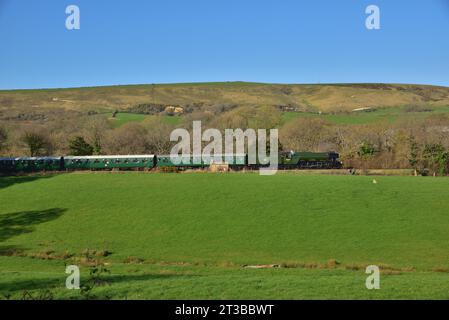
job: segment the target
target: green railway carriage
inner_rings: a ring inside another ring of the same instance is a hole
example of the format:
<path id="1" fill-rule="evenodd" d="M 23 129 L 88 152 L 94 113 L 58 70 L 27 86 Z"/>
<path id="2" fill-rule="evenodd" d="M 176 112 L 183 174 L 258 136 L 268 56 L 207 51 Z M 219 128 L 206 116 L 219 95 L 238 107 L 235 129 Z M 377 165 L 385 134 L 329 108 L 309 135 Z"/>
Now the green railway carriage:
<path id="1" fill-rule="evenodd" d="M 63 169 L 63 157 L 20 157 L 13 160 L 11 168 L 13 172 L 29 172 L 50 171 L 58 171 Z"/>
<path id="2" fill-rule="evenodd" d="M 179 161 L 173 161 L 170 155 L 157 155 L 157 167 L 165 167 L 188 168 L 202 168 L 209 167 L 211 163 L 228 163 L 232 167 L 238 168 L 246 166 L 247 160 L 246 154 L 219 154 L 211 156 L 209 159 L 204 157 L 198 156 L 199 160 L 196 160 L 192 155 L 184 156 L 179 155 Z"/>
<path id="3" fill-rule="evenodd" d="M 221 156 L 224 162 L 229 164 L 229 166 L 234 167 L 242 167 L 247 165 L 247 154 L 223 154 Z"/>
<path id="4" fill-rule="evenodd" d="M 5 173 L 14 172 L 15 170 L 15 158 L 0 158 L 0 173 Z"/>
<path id="5" fill-rule="evenodd" d="M 158 155 L 157 157 L 156 166 L 159 168 L 167 167 L 180 168 L 201 168 L 209 166 L 210 165 L 202 160 L 201 156 L 195 157 L 191 155 L 185 156 L 179 155 L 176 160 L 172 159 L 170 155 Z M 199 158 L 199 161 L 196 160 L 196 158 Z"/>
<path id="6" fill-rule="evenodd" d="M 208 166 L 213 163 L 225 164 L 225 163 L 229 165 L 231 167 L 242 167 L 247 165 L 247 155 L 245 154 L 215 154 L 217 155 L 212 155 L 209 157 L 203 157 L 203 162 L 205 166 Z"/>
<path id="7" fill-rule="evenodd" d="M 64 158 L 65 168 L 67 170 L 81 170 L 90 169 L 89 166 L 90 160 L 83 157 L 68 156 Z"/>
<path id="8" fill-rule="evenodd" d="M 123 155 L 103 156 L 99 155 L 97 156 L 67 156 L 64 160 L 66 170 L 97 170 L 120 169 L 126 170 L 133 169 L 152 169 L 155 165 L 155 155 Z"/>

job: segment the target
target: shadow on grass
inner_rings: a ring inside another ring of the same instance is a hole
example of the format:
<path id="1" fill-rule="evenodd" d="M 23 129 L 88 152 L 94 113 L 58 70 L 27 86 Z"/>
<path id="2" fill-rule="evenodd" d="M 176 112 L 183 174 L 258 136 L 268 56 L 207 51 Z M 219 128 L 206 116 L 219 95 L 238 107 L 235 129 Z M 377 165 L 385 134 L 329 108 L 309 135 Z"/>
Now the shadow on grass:
<path id="1" fill-rule="evenodd" d="M 65 283 L 66 276 L 64 272 L 65 268 L 61 267 L 61 278 L 49 278 L 41 279 L 43 278 L 20 280 L 14 280 L 7 282 L 0 282 L 0 300 L 10 294 L 12 294 L 14 299 L 21 299 L 21 295 L 27 292 L 43 292 L 47 290 L 50 292 L 61 289 L 66 290 Z M 93 293 L 95 294 L 95 289 L 111 287 L 116 284 L 125 283 L 131 284 L 133 282 L 170 279 L 175 278 L 199 277 L 199 275 L 189 275 L 175 274 L 171 275 L 151 274 L 142 274 L 138 275 L 105 275 L 101 278 L 102 284 L 96 285 Z M 81 273 L 81 286 L 87 280 Z M 57 294 L 55 291 L 56 297 L 57 299 Z M 100 296 L 95 298 L 102 298 Z"/>
<path id="2" fill-rule="evenodd" d="M 34 226 L 53 220 L 61 216 L 67 209 L 55 208 L 45 210 L 25 211 L 3 214 L 0 215 L 0 243 L 5 241 L 15 236 L 17 236 L 34 231 Z M 19 251 L 23 249 L 16 246 L 0 246 L 0 255 L 9 255 L 13 252 Z"/>
<path id="3" fill-rule="evenodd" d="M 0 189 L 6 188 L 16 184 L 31 182 L 41 179 L 47 179 L 55 176 L 55 174 L 31 174 L 33 175 L 15 176 L 4 176 L 0 175 Z"/>

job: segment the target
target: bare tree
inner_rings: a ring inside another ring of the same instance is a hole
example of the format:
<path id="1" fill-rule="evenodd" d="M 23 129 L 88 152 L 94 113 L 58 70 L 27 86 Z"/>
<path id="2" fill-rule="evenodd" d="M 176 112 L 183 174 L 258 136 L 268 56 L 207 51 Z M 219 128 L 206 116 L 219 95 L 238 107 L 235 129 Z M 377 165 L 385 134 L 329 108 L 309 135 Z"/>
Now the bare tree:
<path id="1" fill-rule="evenodd" d="M 157 117 L 146 120 L 141 124 L 147 129 L 146 137 L 147 145 L 147 152 L 151 153 L 160 154 L 165 154 L 169 153 L 173 142 L 170 141 L 170 134 L 174 127 L 164 122 L 161 117 Z"/>
<path id="2" fill-rule="evenodd" d="M 285 147 L 288 149 L 302 151 L 329 151 L 328 148 L 335 143 L 335 137 L 331 129 L 331 124 L 325 120 L 308 118 L 298 118 L 288 123 L 281 128 L 280 133 L 280 139 Z"/>
<path id="3" fill-rule="evenodd" d="M 52 145 L 47 133 L 44 130 L 35 128 L 28 128 L 22 135 L 21 141 L 26 145 L 29 152 L 29 155 L 33 157 L 36 156 L 49 155 L 52 150 Z"/>
<path id="4" fill-rule="evenodd" d="M 147 148 L 146 135 L 146 131 L 139 123 L 131 122 L 124 125 L 117 129 L 108 131 L 103 141 L 102 148 L 103 152 L 109 154 L 121 154 L 125 155 L 134 154 L 144 154 Z"/>
<path id="5" fill-rule="evenodd" d="M 102 151 L 102 145 L 105 138 L 107 132 L 110 128 L 110 125 L 107 119 L 101 115 L 95 115 L 88 118 L 84 127 L 84 135 L 86 138 L 88 143 L 93 146 L 94 150 L 94 154 L 100 154 Z"/>

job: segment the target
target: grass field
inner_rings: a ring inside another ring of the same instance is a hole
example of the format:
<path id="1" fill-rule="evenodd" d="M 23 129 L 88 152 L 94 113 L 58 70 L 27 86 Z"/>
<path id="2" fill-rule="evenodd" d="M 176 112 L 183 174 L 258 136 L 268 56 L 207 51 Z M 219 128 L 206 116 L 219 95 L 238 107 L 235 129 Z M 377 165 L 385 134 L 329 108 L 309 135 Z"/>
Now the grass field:
<path id="1" fill-rule="evenodd" d="M 107 118 L 112 122 L 112 126 L 115 128 L 119 127 L 129 122 L 140 122 L 146 119 L 155 116 L 142 114 L 126 113 L 121 112 L 116 114 L 115 118 L 109 117 Z M 176 116 L 162 116 L 162 120 L 170 124 L 177 124 L 181 122 L 183 118 Z"/>
<path id="2" fill-rule="evenodd" d="M 302 117 L 323 119 L 336 124 L 365 124 L 384 121 L 392 123 L 399 119 L 410 119 L 425 118 L 431 116 L 442 114 L 449 114 L 449 107 L 430 109 L 424 112 L 407 112 L 404 107 L 393 107 L 391 108 L 383 108 L 369 112 L 355 112 L 331 114 L 320 114 L 308 112 L 284 112 L 282 115 L 282 119 L 284 123 Z"/>
<path id="3" fill-rule="evenodd" d="M 370 112 L 360 112 L 329 114 L 320 114 L 308 112 L 282 112 L 282 124 L 300 117 L 313 118 L 320 118 L 336 124 L 365 124 L 377 122 L 387 121 L 391 123 L 399 119 L 411 119 L 424 118 L 435 115 L 442 114 L 449 114 L 449 107 L 444 107 L 438 108 L 424 112 L 406 112 L 403 107 L 399 107 L 395 108 L 386 108 L 377 110 Z M 155 116 L 149 115 L 119 112 L 114 119 L 110 117 L 108 112 L 108 119 L 111 121 L 114 128 L 119 127 L 128 122 L 140 122 L 146 119 Z M 180 116 L 163 116 L 162 118 L 166 123 L 178 125 L 184 119 Z"/>
<path id="4" fill-rule="evenodd" d="M 82 266 L 82 281 L 87 279 L 89 267 L 97 260 L 105 264 L 111 273 L 103 276 L 103 285 L 95 287 L 92 292 L 96 297 L 173 299 L 192 298 L 286 298 L 290 299 L 317 298 L 422 298 L 449 299 L 449 204 L 447 200 L 449 179 L 416 177 L 377 177 L 377 184 L 372 183 L 372 177 L 311 175 L 283 173 L 273 176 L 260 176 L 256 174 L 211 174 L 203 173 L 169 174 L 126 173 L 120 174 L 96 173 L 75 173 L 50 176 L 0 178 L 0 294 L 20 298 L 26 291 L 37 297 L 47 288 L 55 298 L 82 298 L 79 292 L 64 289 L 66 264 L 77 264 Z M 365 289 L 365 265 L 374 264 L 381 266 L 381 289 L 373 291 Z M 279 264 L 282 268 L 248 269 L 242 265 Z"/>

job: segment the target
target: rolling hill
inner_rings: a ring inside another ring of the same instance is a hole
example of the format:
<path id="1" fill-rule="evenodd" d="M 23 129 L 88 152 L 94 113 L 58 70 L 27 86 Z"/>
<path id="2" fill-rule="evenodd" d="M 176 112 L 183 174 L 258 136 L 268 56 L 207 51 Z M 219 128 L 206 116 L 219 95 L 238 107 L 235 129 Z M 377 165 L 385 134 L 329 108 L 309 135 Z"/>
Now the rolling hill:
<path id="1" fill-rule="evenodd" d="M 351 111 L 355 109 L 373 107 L 377 108 L 413 105 L 425 105 L 435 108 L 449 106 L 449 88 L 436 86 L 399 84 L 271 84 L 241 82 L 223 82 L 219 83 L 198 83 L 131 85 L 58 89 L 20 90 L 6 90 L 0 91 L 0 112 L 8 110 L 37 110 L 53 108 L 75 111 L 97 111 L 126 110 L 140 104 L 185 105 L 198 104 L 209 105 L 224 104 L 253 105 L 251 106 L 266 105 L 286 106 L 297 111 L 330 112 Z"/>

